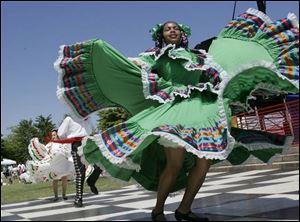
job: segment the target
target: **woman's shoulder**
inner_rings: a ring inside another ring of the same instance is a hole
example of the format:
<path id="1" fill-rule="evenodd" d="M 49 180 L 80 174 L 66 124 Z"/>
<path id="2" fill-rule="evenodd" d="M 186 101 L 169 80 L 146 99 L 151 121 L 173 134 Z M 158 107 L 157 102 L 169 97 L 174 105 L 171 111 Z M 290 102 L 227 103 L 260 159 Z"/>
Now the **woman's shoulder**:
<path id="1" fill-rule="evenodd" d="M 139 56 L 143 56 L 158 55 L 161 51 L 161 49 L 157 47 L 152 47 L 154 48 L 149 48 L 146 50 L 140 53 Z"/>

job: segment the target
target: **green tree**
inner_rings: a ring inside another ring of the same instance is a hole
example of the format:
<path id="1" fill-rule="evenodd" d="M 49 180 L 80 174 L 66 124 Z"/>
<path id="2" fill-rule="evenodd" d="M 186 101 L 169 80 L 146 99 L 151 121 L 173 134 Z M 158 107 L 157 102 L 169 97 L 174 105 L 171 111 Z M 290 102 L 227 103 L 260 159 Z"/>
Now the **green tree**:
<path id="1" fill-rule="evenodd" d="M 128 119 L 129 115 L 127 111 L 121 108 L 115 108 L 113 109 L 107 109 L 99 111 L 97 114 L 99 118 L 97 121 L 98 123 L 98 129 L 104 130 L 115 125 L 125 121 Z"/>
<path id="2" fill-rule="evenodd" d="M 31 119 L 29 120 L 21 120 L 18 125 L 10 128 L 12 132 L 7 136 L 3 140 L 1 136 L 1 155 L 3 158 L 7 158 L 15 160 L 19 163 L 25 163 L 30 157 L 28 151 L 28 147 L 30 140 L 34 137 L 38 137 L 41 143 L 45 142 L 43 140 L 45 136 L 55 128 L 55 124 L 52 121 L 51 115 L 45 117 L 41 115 L 36 117 L 34 123 Z"/>
<path id="3" fill-rule="evenodd" d="M 41 115 L 37 117 L 36 117 L 34 125 L 36 128 L 38 132 L 37 137 L 38 137 L 40 141 L 45 143 L 44 138 L 45 137 L 54 129 L 55 129 L 56 125 L 52 122 L 52 119 L 51 114 L 46 117 L 45 117 Z"/>
<path id="4" fill-rule="evenodd" d="M 16 151 L 18 150 L 17 147 L 18 147 L 16 143 L 14 142 L 15 140 L 15 136 L 12 135 L 14 134 L 9 134 L 8 136 L 3 139 L 3 145 L 1 145 L 1 156 L 4 158 L 11 159 L 15 159 L 15 155 L 16 156 L 14 153 L 16 149 Z"/>
<path id="5" fill-rule="evenodd" d="M 2 137 L 3 137 L 3 134 L 1 134 L 1 161 L 4 160 L 2 159 L 8 155 L 5 153 L 6 148 L 5 150 L 5 141 Z"/>
<path id="6" fill-rule="evenodd" d="M 31 138 L 36 137 L 37 137 L 38 133 L 37 129 L 34 125 L 32 120 L 31 119 L 29 120 L 21 120 L 17 126 L 11 128 L 11 134 L 7 136 L 7 137 L 4 141 L 4 152 L 7 158 L 15 160 L 19 163 L 25 163 L 28 158 L 29 160 L 28 147 Z"/>

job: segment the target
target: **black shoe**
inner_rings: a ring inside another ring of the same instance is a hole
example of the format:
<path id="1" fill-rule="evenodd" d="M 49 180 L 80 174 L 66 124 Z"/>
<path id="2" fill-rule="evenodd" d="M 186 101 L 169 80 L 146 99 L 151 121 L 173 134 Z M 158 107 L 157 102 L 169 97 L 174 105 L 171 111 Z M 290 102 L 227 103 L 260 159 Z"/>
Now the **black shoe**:
<path id="1" fill-rule="evenodd" d="M 175 212 L 175 217 L 177 221 L 185 220 L 190 221 L 209 221 L 209 219 L 205 217 L 200 217 L 193 213 L 191 211 L 185 214 L 181 213 L 177 210 Z"/>
<path id="2" fill-rule="evenodd" d="M 90 187 L 91 192 L 95 194 L 96 195 L 98 195 L 98 191 L 96 187 L 95 186 L 95 185 L 91 186 Z"/>
<path id="3" fill-rule="evenodd" d="M 153 210 L 151 213 L 151 217 L 152 221 L 167 221 L 163 212 L 161 212 L 154 214 Z"/>
<path id="4" fill-rule="evenodd" d="M 75 200 L 74 202 L 74 206 L 77 207 L 83 207 L 83 205 L 82 200 L 78 199 L 80 200 Z"/>
<path id="5" fill-rule="evenodd" d="M 67 196 L 63 196 L 63 200 L 68 200 L 68 197 Z"/>
<path id="6" fill-rule="evenodd" d="M 53 202 L 57 202 L 59 199 L 56 195 L 53 199 Z"/>

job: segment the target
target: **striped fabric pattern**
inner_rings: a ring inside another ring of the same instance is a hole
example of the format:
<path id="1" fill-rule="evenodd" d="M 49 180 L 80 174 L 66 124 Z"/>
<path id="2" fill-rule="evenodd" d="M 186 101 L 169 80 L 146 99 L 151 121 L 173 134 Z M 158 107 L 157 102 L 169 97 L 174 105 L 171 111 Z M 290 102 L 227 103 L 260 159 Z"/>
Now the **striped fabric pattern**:
<path id="1" fill-rule="evenodd" d="M 220 74 L 215 68 L 211 67 L 207 69 L 204 73 L 204 75 L 206 75 L 211 83 L 214 85 L 212 86 L 215 86 L 222 81 L 221 80 Z"/>
<path id="2" fill-rule="evenodd" d="M 299 80 L 299 28 L 293 27 L 291 20 L 287 18 L 281 19 L 274 22 L 267 23 L 263 21 L 260 17 L 248 13 L 244 13 L 240 15 L 236 18 L 237 19 L 230 21 L 221 34 L 221 36 L 228 38 L 232 37 L 236 38 L 241 37 L 241 39 L 249 38 L 250 41 L 254 41 L 264 46 L 268 50 L 270 54 L 273 54 L 274 62 L 280 73 L 286 77 L 291 80 Z M 274 54 L 276 55 L 274 59 Z"/>
<path id="3" fill-rule="evenodd" d="M 155 53 L 157 56 L 160 52 L 160 48 L 158 47 L 152 47 L 154 48 L 150 48 L 146 50 L 145 49 L 145 53 L 151 52 L 155 52 Z"/>
<path id="4" fill-rule="evenodd" d="M 227 137 L 226 130 L 222 124 L 216 122 L 216 126 L 212 127 L 200 128 L 184 127 L 180 125 L 173 126 L 171 125 L 166 125 L 153 129 L 152 132 L 160 132 L 169 133 L 177 136 L 192 146 L 199 151 L 220 152 L 224 150 L 227 145 Z M 110 128 L 107 130 L 102 132 L 101 135 L 102 139 L 107 150 L 117 159 L 127 156 L 133 152 L 139 145 L 143 141 L 142 137 L 142 133 L 138 133 L 136 129 L 130 129 L 125 122 Z"/>
<path id="5" fill-rule="evenodd" d="M 235 19 L 228 23 L 225 27 L 225 29 L 232 29 L 241 32 L 242 36 L 250 38 L 254 36 L 257 32 L 257 31 L 264 23 L 264 21 L 260 18 L 256 16 L 246 13 L 244 13 L 240 15 Z"/>
<path id="6" fill-rule="evenodd" d="M 170 100 L 171 98 L 170 93 L 163 89 L 159 89 L 158 83 L 159 79 L 159 76 L 151 71 L 146 73 L 148 74 L 147 78 L 149 86 L 149 94 L 151 95 L 155 95 L 159 97 L 165 101 L 166 100 Z"/>
<path id="7" fill-rule="evenodd" d="M 87 41 L 85 42 L 79 43 L 72 45 L 68 45 L 64 46 L 63 53 L 63 58 L 60 63 L 60 68 L 63 69 L 64 73 L 62 80 L 64 91 L 64 95 L 67 99 L 77 111 L 80 115 L 84 117 L 93 112 L 99 110 L 93 97 L 89 91 L 86 86 L 86 79 L 85 75 L 87 68 L 91 65 L 84 62 L 90 55 L 93 41 Z"/>
<path id="8" fill-rule="evenodd" d="M 30 150 L 29 153 L 33 155 L 35 158 L 32 159 L 37 160 L 42 160 L 44 158 L 47 151 L 46 150 L 42 151 L 44 150 L 38 150 L 42 148 L 43 147 L 36 145 L 38 144 L 35 144 L 34 140 L 31 140 Z"/>
<path id="9" fill-rule="evenodd" d="M 190 64 L 188 68 L 197 68 L 201 69 L 204 65 L 205 64 L 206 54 L 203 53 L 199 51 L 195 50 L 191 50 L 195 55 L 196 53 L 197 59 L 197 63 L 194 63 Z"/>
<path id="10" fill-rule="evenodd" d="M 171 125 L 166 125 L 159 127 L 152 130 L 154 132 L 163 132 L 175 135 L 199 151 L 222 152 L 226 148 L 227 144 L 227 136 L 225 126 L 217 122 L 215 127 L 198 128 L 190 127 L 184 127 L 180 125 L 173 126 Z"/>
<path id="11" fill-rule="evenodd" d="M 264 26 L 262 31 L 268 36 L 273 39 L 274 42 L 278 45 L 279 53 L 277 61 L 278 61 L 277 67 L 279 68 L 281 74 L 282 74 L 288 78 L 294 80 L 299 80 L 299 29 L 293 28 L 292 23 L 289 19 L 284 18 L 284 19 L 279 20 L 268 25 Z"/>
<path id="12" fill-rule="evenodd" d="M 117 158 L 121 158 L 125 156 L 126 156 L 134 151 L 142 141 L 140 138 L 138 138 L 139 133 L 138 133 L 134 130 L 129 129 L 128 125 L 125 122 L 118 125 L 112 127 L 107 130 L 102 132 L 101 135 L 102 139 L 104 142 L 106 147 L 113 156 Z"/>
<path id="13" fill-rule="evenodd" d="M 40 143 L 39 142 L 38 138 L 34 138 L 30 140 L 30 143 L 28 147 L 28 151 L 32 159 L 33 160 L 37 160 L 39 161 L 43 159 L 47 154 L 47 150 L 45 146 Z"/>

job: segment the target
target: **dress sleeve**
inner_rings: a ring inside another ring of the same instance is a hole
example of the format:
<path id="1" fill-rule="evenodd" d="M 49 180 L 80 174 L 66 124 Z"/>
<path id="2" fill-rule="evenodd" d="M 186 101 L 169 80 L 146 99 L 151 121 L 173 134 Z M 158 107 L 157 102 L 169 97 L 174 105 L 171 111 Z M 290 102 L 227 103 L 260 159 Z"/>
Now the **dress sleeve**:
<path id="1" fill-rule="evenodd" d="M 59 138 L 66 138 L 68 134 L 70 121 L 71 121 L 70 117 L 66 117 L 60 126 L 57 133 Z"/>
<path id="2" fill-rule="evenodd" d="M 138 68 L 153 68 L 155 66 L 156 62 L 153 55 L 149 53 L 142 53 L 137 57 L 129 57 L 128 59 L 136 65 L 140 67 Z"/>
<path id="3" fill-rule="evenodd" d="M 149 64 L 152 68 L 156 63 L 153 55 L 149 54 L 143 54 L 139 55 L 138 59 L 143 62 Z"/>

